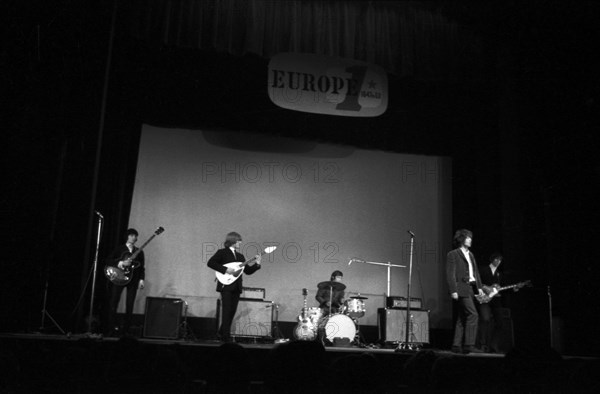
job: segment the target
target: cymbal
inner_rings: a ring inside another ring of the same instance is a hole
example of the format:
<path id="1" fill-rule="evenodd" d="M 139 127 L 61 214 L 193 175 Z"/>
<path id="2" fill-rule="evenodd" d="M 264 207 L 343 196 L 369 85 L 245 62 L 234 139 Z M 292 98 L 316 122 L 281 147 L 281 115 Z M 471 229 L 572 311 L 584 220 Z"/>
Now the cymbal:
<path id="1" fill-rule="evenodd" d="M 350 298 L 352 299 L 356 299 L 363 300 L 368 299 L 368 297 L 358 296 L 351 296 Z"/>
<path id="2" fill-rule="evenodd" d="M 330 281 L 323 281 L 325 282 L 321 282 L 318 284 L 318 288 L 331 288 L 331 287 L 335 290 L 340 291 L 345 289 L 346 285 L 340 282 Z"/>

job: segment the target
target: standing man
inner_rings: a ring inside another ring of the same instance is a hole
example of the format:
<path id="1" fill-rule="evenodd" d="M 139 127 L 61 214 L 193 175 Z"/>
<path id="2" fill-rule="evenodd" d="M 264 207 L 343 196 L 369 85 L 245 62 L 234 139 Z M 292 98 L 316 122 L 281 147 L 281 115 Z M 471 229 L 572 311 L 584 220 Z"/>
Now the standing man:
<path id="1" fill-rule="evenodd" d="M 501 294 L 494 294 L 489 302 L 478 304 L 478 310 L 480 318 L 479 327 L 479 341 L 482 351 L 501 352 L 498 348 L 498 343 L 499 335 L 504 328 L 504 320 L 502 317 L 502 312 L 503 304 Z M 491 254 L 489 260 L 489 264 L 480 267 L 480 272 L 482 284 L 491 288 L 494 286 L 502 286 L 502 274 L 499 267 L 504 257 L 498 252 Z M 513 291 L 518 291 L 519 287 L 513 287 Z"/>
<path id="2" fill-rule="evenodd" d="M 121 269 L 134 265 L 131 282 L 123 286 L 110 283 L 109 293 L 110 297 L 107 335 L 112 336 L 120 334 L 127 334 L 130 329 L 135 299 L 138 289 L 144 289 L 145 269 L 145 258 L 143 250 L 136 256 L 135 261 L 129 261 L 129 257 L 138 249 L 135 245 L 138 239 L 138 231 L 130 227 L 126 233 L 127 239 L 126 243 L 117 247 L 107 259 L 107 265 L 116 266 Z M 122 293 L 125 288 L 127 288 L 126 303 L 126 310 L 124 323 L 122 327 L 116 325 L 116 313 Z"/>
<path id="3" fill-rule="evenodd" d="M 221 293 L 222 316 L 222 321 L 218 334 L 218 338 L 226 342 L 231 341 L 231 325 L 236 312 L 242 288 L 242 274 L 239 278 L 229 285 L 225 285 L 219 282 L 216 290 Z M 219 249 L 207 262 L 208 267 L 223 274 L 228 274 L 232 275 L 236 274 L 236 270 L 225 266 L 225 264 L 235 262 L 245 263 L 245 257 L 239 251 L 242 240 L 241 235 L 236 232 L 231 232 L 227 234 L 223 249 Z M 260 264 L 261 256 L 257 255 L 254 260 L 247 264 L 244 271 L 248 275 L 252 274 L 261 268 Z"/>
<path id="4" fill-rule="evenodd" d="M 453 301 L 453 306 L 456 313 L 456 319 L 454 337 L 451 352 L 459 353 L 482 352 L 475 345 L 478 323 L 478 313 L 475 306 L 474 299 L 475 292 L 484 296 L 481 280 L 474 255 L 470 251 L 473 236 L 472 232 L 466 229 L 459 229 L 454 236 L 454 243 L 458 247 L 447 254 L 446 267 L 446 276 L 450 294 Z"/>

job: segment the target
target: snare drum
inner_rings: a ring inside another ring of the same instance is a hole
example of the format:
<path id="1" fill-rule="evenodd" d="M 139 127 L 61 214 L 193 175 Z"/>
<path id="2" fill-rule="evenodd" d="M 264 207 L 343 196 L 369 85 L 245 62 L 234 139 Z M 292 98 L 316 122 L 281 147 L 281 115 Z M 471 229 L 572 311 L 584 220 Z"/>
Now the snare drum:
<path id="1" fill-rule="evenodd" d="M 334 338 L 347 338 L 350 342 L 354 341 L 356 333 L 356 327 L 354 321 L 350 317 L 343 314 L 335 314 L 327 317 L 324 321 L 322 326 L 324 326 L 325 334 L 326 337 L 329 341 L 334 342 Z"/>
<path id="2" fill-rule="evenodd" d="M 344 313 L 352 318 L 360 318 L 364 316 L 366 311 L 365 306 L 363 301 L 359 299 L 350 299 L 344 302 L 345 309 Z"/>

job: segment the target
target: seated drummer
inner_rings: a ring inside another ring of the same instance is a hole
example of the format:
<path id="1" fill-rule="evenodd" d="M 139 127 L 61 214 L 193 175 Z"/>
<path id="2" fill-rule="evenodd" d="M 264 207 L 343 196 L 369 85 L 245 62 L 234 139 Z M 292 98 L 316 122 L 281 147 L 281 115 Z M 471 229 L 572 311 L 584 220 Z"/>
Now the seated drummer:
<path id="1" fill-rule="evenodd" d="M 341 283 L 343 278 L 343 272 L 336 270 L 331 274 L 330 281 L 338 283 L 342 286 L 335 286 L 335 283 L 327 285 L 328 282 L 323 282 L 319 283 L 319 287 L 315 298 L 319 303 L 319 305 L 323 312 L 323 317 L 330 313 L 338 313 L 344 301 L 344 292 L 345 286 Z M 333 286 L 333 298 L 330 293 Z"/>

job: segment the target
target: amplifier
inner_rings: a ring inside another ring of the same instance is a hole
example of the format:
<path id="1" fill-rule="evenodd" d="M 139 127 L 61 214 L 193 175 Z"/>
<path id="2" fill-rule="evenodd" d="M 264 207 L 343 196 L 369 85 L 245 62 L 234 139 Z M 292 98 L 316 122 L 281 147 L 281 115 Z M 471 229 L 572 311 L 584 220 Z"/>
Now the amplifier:
<path id="1" fill-rule="evenodd" d="M 274 303 L 272 301 L 250 300 L 246 300 L 240 299 L 236 313 L 233 319 L 230 332 L 232 336 L 253 337 L 272 337 L 272 328 Z M 219 319 L 223 318 L 220 310 L 219 315 Z M 221 307 L 221 303 L 218 303 L 219 307 Z"/>
<path id="2" fill-rule="evenodd" d="M 386 297 L 386 308 L 407 308 L 407 301 L 406 303 L 407 297 L 389 296 L 391 297 Z M 413 309 L 422 309 L 422 299 L 420 298 L 411 297 L 410 308 Z"/>
<path id="3" fill-rule="evenodd" d="M 264 288 L 258 288 L 242 287 L 242 293 L 240 297 L 246 299 L 251 299 L 264 300 L 266 296 L 266 292 Z"/>
<path id="4" fill-rule="evenodd" d="M 182 307 L 184 303 L 183 299 L 175 298 L 146 297 L 145 315 L 143 331 L 143 336 L 147 338 L 178 339 L 179 335 L 180 320 L 182 315 Z"/>
<path id="5" fill-rule="evenodd" d="M 378 308 L 378 315 L 379 337 L 386 342 L 404 342 L 406 339 L 406 318 L 407 310 L 391 309 Z M 429 311 L 411 310 L 410 314 L 409 329 L 409 342 L 414 343 L 429 343 Z"/>

